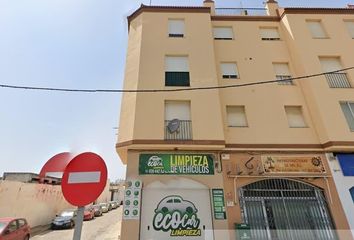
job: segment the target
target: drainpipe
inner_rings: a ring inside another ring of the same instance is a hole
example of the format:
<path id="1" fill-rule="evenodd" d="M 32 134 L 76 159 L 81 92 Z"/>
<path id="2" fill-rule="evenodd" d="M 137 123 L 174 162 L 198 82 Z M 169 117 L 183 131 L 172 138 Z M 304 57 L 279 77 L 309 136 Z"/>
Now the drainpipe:
<path id="1" fill-rule="evenodd" d="M 266 6 L 265 6 L 267 11 L 267 15 L 270 16 L 278 16 L 278 12 L 277 11 L 279 8 L 278 2 L 274 0 L 269 0 L 266 2 Z"/>
<path id="2" fill-rule="evenodd" d="M 204 0 L 203 5 L 205 7 L 209 7 L 211 10 L 211 15 L 215 15 L 215 4 L 213 0 Z"/>

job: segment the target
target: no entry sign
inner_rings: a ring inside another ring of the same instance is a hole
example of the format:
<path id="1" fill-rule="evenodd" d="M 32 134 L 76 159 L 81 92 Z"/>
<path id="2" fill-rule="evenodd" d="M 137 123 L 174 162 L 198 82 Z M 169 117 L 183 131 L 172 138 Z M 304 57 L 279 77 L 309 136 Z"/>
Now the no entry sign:
<path id="1" fill-rule="evenodd" d="M 63 194 L 66 200 L 73 205 L 81 207 L 91 203 L 97 199 L 105 188 L 107 181 L 107 168 L 103 159 L 99 155 L 90 152 L 86 152 L 78 155 L 72 159 L 65 169 L 63 176 L 61 185 Z"/>
<path id="2" fill-rule="evenodd" d="M 61 178 L 66 167 L 70 161 L 73 157 L 72 153 L 67 152 L 64 152 L 57 154 L 48 160 L 42 168 L 39 175 L 41 179 L 42 179 L 48 176 Z"/>

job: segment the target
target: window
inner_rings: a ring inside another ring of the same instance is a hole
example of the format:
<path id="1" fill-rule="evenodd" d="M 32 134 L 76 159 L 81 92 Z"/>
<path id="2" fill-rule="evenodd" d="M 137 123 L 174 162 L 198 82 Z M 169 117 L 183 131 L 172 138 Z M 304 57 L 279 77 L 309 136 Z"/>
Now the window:
<path id="1" fill-rule="evenodd" d="M 293 81 L 291 80 L 285 80 L 291 78 L 291 76 L 289 68 L 288 63 L 273 63 L 273 67 L 275 72 L 276 78 L 278 80 L 282 80 L 277 83 L 280 85 L 293 85 Z"/>
<path id="2" fill-rule="evenodd" d="M 330 88 L 351 88 L 351 85 L 346 73 L 344 72 L 336 72 L 334 73 L 330 73 L 326 74 L 326 78 Z M 322 68 L 324 72 L 330 72 L 339 70 L 343 68 L 338 57 L 319 57 Z"/>
<path id="3" fill-rule="evenodd" d="M 165 57 L 165 86 L 190 86 L 190 79 L 189 72 L 188 57 L 180 57 L 169 56 Z"/>
<path id="4" fill-rule="evenodd" d="M 213 30 L 214 35 L 214 39 L 219 40 L 232 40 L 233 38 L 233 31 L 232 27 L 214 27 Z"/>
<path id="5" fill-rule="evenodd" d="M 234 79 L 239 78 L 239 76 L 236 63 L 221 63 L 222 78 L 227 79 Z"/>
<path id="6" fill-rule="evenodd" d="M 350 129 L 350 130 L 354 132 L 354 102 L 341 102 L 340 104 L 345 117 L 347 122 Z"/>
<path id="7" fill-rule="evenodd" d="M 192 139 L 192 126 L 190 110 L 190 101 L 165 101 L 165 139 L 170 140 L 188 140 Z"/>
<path id="8" fill-rule="evenodd" d="M 248 125 L 244 106 L 227 106 L 226 108 L 227 112 L 227 116 L 228 124 L 229 127 L 248 127 Z"/>
<path id="9" fill-rule="evenodd" d="M 312 38 L 327 38 L 327 35 L 322 25 L 320 20 L 308 20 L 306 21 L 309 29 L 312 36 Z"/>
<path id="10" fill-rule="evenodd" d="M 168 22 L 169 26 L 169 37 L 180 37 L 180 38 L 184 37 L 185 26 L 184 21 L 185 20 L 174 20 L 170 19 Z"/>
<path id="11" fill-rule="evenodd" d="M 303 128 L 307 127 L 307 126 L 304 119 L 301 106 L 285 106 L 285 111 L 287 116 L 289 127 L 294 128 Z"/>
<path id="12" fill-rule="evenodd" d="M 264 40 L 280 40 L 280 36 L 277 28 L 271 28 L 261 27 L 260 30 L 261 39 Z"/>
<path id="13" fill-rule="evenodd" d="M 349 190 L 353 201 L 354 203 L 354 187 L 353 187 Z"/>
<path id="14" fill-rule="evenodd" d="M 12 232 L 16 231 L 18 227 L 17 228 L 17 224 L 15 220 L 11 222 L 8 227 L 9 231 Z"/>
<path id="15" fill-rule="evenodd" d="M 179 199 L 174 199 L 174 203 L 181 203 L 181 200 Z"/>
<path id="16" fill-rule="evenodd" d="M 350 35 L 353 40 L 354 38 L 354 20 L 350 21 L 345 21 L 345 23 L 346 25 Z"/>
<path id="17" fill-rule="evenodd" d="M 23 219 L 19 219 L 18 221 L 17 219 L 18 223 L 19 228 L 20 228 L 26 225 L 26 221 Z"/>

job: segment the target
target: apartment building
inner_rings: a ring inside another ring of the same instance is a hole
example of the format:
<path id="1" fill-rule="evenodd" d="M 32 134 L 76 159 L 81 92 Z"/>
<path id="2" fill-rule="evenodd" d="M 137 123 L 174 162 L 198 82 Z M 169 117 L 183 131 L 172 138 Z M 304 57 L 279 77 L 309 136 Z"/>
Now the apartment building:
<path id="1" fill-rule="evenodd" d="M 354 70 L 350 69 L 354 64 L 354 9 L 349 7 L 339 8 L 282 8 L 275 0 L 268 0 L 264 9 L 236 9 L 216 8 L 213 0 L 205 0 L 201 6 L 142 6 L 128 17 L 129 33 L 124 89 L 132 91 L 123 94 L 116 151 L 128 169 L 121 240 L 156 239 L 272 239 L 352 239 L 350 228 L 354 229 L 354 185 L 353 180 L 354 154 Z"/>

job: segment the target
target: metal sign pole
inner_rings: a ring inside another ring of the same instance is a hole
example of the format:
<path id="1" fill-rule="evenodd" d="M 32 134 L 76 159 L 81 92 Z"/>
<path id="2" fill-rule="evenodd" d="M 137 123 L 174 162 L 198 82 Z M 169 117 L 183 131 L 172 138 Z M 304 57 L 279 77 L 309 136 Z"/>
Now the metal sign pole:
<path id="1" fill-rule="evenodd" d="M 83 223 L 84 211 L 85 207 L 78 207 L 77 215 L 76 218 L 75 223 L 75 227 L 74 231 L 73 240 L 80 240 L 81 238 L 82 227 Z"/>

